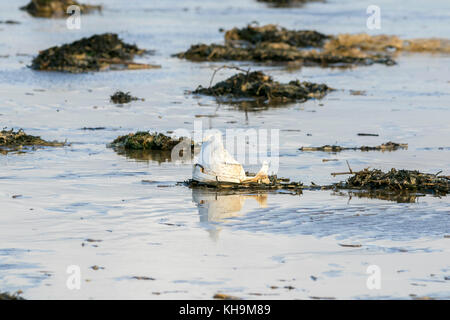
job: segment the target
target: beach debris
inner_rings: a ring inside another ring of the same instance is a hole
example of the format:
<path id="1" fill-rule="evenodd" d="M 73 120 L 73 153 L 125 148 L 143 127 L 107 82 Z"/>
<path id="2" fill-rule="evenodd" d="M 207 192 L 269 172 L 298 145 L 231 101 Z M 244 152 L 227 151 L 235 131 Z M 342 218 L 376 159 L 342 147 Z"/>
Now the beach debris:
<path id="1" fill-rule="evenodd" d="M 137 280 L 141 280 L 150 281 L 156 280 L 155 278 L 144 276 L 133 276 L 132 278 Z"/>
<path id="2" fill-rule="evenodd" d="M 264 163 L 260 170 L 255 176 L 247 177 L 242 165 L 232 157 L 224 147 L 221 134 L 217 133 L 209 136 L 203 141 L 200 152 L 197 156 L 193 168 L 192 179 L 197 182 L 208 184 L 233 183 L 240 184 L 256 183 L 259 184 L 268 184 L 271 182 L 268 178 L 268 162 Z"/>
<path id="3" fill-rule="evenodd" d="M 14 129 L 9 130 L 3 129 L 0 133 L 0 152 L 5 154 L 12 151 L 17 151 L 22 150 L 27 147 L 33 147 L 31 148 L 50 146 L 54 147 L 58 147 L 68 145 L 64 142 L 50 141 L 46 141 L 37 136 L 28 135 L 21 129 L 14 131 Z"/>
<path id="4" fill-rule="evenodd" d="M 135 97 L 130 94 L 130 92 L 117 91 L 112 95 L 110 97 L 110 101 L 116 104 L 122 104 L 129 103 L 132 101 L 142 100 L 143 101 L 145 99 L 142 99 Z"/>
<path id="5" fill-rule="evenodd" d="M 26 11 L 31 15 L 35 17 L 56 18 L 61 18 L 69 16 L 67 10 L 70 6 L 75 5 L 79 7 L 82 14 L 89 13 L 93 11 L 101 11 L 102 7 L 101 5 L 95 5 L 81 4 L 74 0 L 32 0 L 27 4 L 19 9 Z"/>
<path id="6" fill-rule="evenodd" d="M 379 136 L 379 134 L 367 133 L 359 133 L 356 135 L 361 136 Z"/>
<path id="7" fill-rule="evenodd" d="M 0 20 L 0 24 L 11 24 L 9 25 L 21 24 L 20 22 L 13 20 Z"/>
<path id="8" fill-rule="evenodd" d="M 213 299 L 228 300 L 241 300 L 241 298 L 234 296 L 222 293 L 216 293 L 213 297 Z"/>
<path id="9" fill-rule="evenodd" d="M 358 248 L 363 246 L 360 244 L 349 244 L 339 243 L 338 242 L 339 246 L 344 247 L 349 247 Z"/>
<path id="10" fill-rule="evenodd" d="M 377 146 L 372 146 L 350 147 L 344 147 L 336 145 L 326 145 L 319 147 L 302 147 L 298 150 L 305 151 L 311 151 L 334 152 L 339 152 L 349 150 L 372 151 L 394 151 L 400 149 L 407 149 L 409 144 L 396 143 L 390 141 Z"/>
<path id="11" fill-rule="evenodd" d="M 184 137 L 178 138 L 173 138 L 157 132 L 151 133 L 148 131 L 138 131 L 138 132 L 125 135 L 117 137 L 109 146 L 113 148 L 119 148 L 135 150 L 151 150 L 166 151 L 170 151 L 176 146 L 181 143 L 189 143 L 189 144 L 193 150 L 194 146 L 194 142 L 189 139 Z"/>
<path id="12" fill-rule="evenodd" d="M 147 53 L 147 51 L 139 48 L 135 45 L 128 44 L 119 39 L 118 34 L 108 33 L 95 35 L 88 38 L 83 38 L 72 43 L 54 47 L 41 51 L 38 56 L 33 59 L 31 68 L 35 70 L 48 71 L 55 71 L 75 73 L 94 71 L 113 70 L 130 70 L 159 68 L 160 66 L 132 62 L 132 60 L 135 56 Z"/>
<path id="13" fill-rule="evenodd" d="M 292 7 L 300 7 L 307 3 L 312 2 L 324 2 L 324 0 L 258 0 L 256 1 L 266 3 L 271 7 L 277 8 Z"/>
<path id="14" fill-rule="evenodd" d="M 200 86 L 192 93 L 199 94 L 209 95 L 231 100 L 232 99 L 247 98 L 255 100 L 272 101 L 272 102 L 281 101 L 304 101 L 315 98 L 320 99 L 333 89 L 324 84 L 319 84 L 297 80 L 284 84 L 275 81 L 269 76 L 259 71 L 252 72 L 248 71 L 244 72 L 242 71 L 227 79 L 207 88 Z"/>
<path id="15" fill-rule="evenodd" d="M 102 270 L 106 268 L 96 265 L 92 266 L 90 268 L 95 271 Z"/>
<path id="16" fill-rule="evenodd" d="M 3 300 L 25 300 L 24 298 L 20 296 L 23 292 L 20 290 L 12 294 L 11 294 L 7 292 L 0 292 L 0 301 Z"/>
<path id="17" fill-rule="evenodd" d="M 334 185 L 335 188 L 340 189 L 357 189 L 371 191 L 375 191 L 380 190 L 392 192 L 406 192 L 404 193 L 416 192 L 429 193 L 441 195 L 445 195 L 449 193 L 450 189 L 450 177 L 442 176 L 438 176 L 438 174 L 430 174 L 424 173 L 414 170 L 400 170 L 393 168 L 389 172 L 384 172 L 378 169 L 366 169 L 354 173 L 351 169 L 347 174 L 354 174 L 348 180 Z"/>
<path id="18" fill-rule="evenodd" d="M 359 34 L 348 34 L 328 35 L 312 30 L 289 30 L 272 24 L 261 26 L 254 23 L 242 28 L 234 28 L 225 32 L 225 44 L 194 44 L 186 51 L 173 55 L 178 57 L 194 61 L 249 61 L 269 63 L 278 63 L 283 62 L 301 66 L 342 67 L 350 67 L 360 65 L 371 65 L 375 63 L 384 64 L 390 66 L 396 64 L 395 57 L 400 51 L 419 52 L 441 52 L 446 53 L 450 52 L 450 40 L 444 39 L 421 39 L 403 40 L 396 36 Z"/>

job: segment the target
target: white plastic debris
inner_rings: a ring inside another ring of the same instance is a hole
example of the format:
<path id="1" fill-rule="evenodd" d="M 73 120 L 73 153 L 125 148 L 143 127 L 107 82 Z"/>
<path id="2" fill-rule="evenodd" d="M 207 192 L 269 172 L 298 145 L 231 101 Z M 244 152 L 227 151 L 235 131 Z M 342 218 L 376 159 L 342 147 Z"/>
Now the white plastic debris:
<path id="1" fill-rule="evenodd" d="M 242 165 L 234 159 L 224 147 L 221 134 L 210 135 L 203 143 L 200 152 L 196 159 L 193 169 L 193 180 L 200 182 L 209 184 L 228 183 L 235 183 L 240 184 L 254 182 L 267 184 L 270 182 L 268 178 L 268 165 L 265 161 L 259 172 L 253 177 L 247 177 Z"/>

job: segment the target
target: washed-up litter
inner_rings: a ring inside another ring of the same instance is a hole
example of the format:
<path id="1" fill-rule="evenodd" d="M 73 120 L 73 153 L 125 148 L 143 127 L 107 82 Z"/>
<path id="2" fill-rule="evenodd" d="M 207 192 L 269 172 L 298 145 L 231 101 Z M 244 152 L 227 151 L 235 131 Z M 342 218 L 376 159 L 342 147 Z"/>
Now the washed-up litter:
<path id="1" fill-rule="evenodd" d="M 298 150 L 305 151 L 312 151 L 335 152 L 339 152 L 347 150 L 373 151 L 392 151 L 400 149 L 407 149 L 409 144 L 396 143 L 390 141 L 377 146 L 372 146 L 350 147 L 344 147 L 336 145 L 326 145 L 319 147 L 302 147 Z"/>
<path id="2" fill-rule="evenodd" d="M 118 34 L 108 33 L 96 35 L 67 44 L 61 46 L 57 46 L 41 51 L 38 56 L 33 59 L 31 68 L 35 70 L 48 71 L 55 71 L 75 73 L 94 71 L 113 70 L 129 70 L 159 68 L 160 66 L 138 63 L 132 61 L 135 56 L 142 55 L 148 51 L 139 48 L 135 45 L 128 44 L 119 39 Z"/>
<path id="3" fill-rule="evenodd" d="M 14 129 L 9 130 L 3 129 L 0 133 L 0 153 L 6 153 L 12 151 L 22 150 L 27 147 L 41 147 L 48 146 L 57 147 L 66 145 L 66 142 L 46 141 L 37 136 L 28 135 L 21 129 L 14 131 Z"/>
<path id="4" fill-rule="evenodd" d="M 233 28 L 225 33 L 225 44 L 194 44 L 187 51 L 176 54 L 177 57 L 195 61 L 249 61 L 273 63 L 282 62 L 294 63 L 298 65 L 330 67 L 347 67 L 359 65 L 370 65 L 377 63 L 388 65 L 396 64 L 394 58 L 400 51 L 419 52 L 437 52 L 450 53 L 450 41 L 446 39 L 421 39 L 403 40 L 395 36 L 359 34 L 350 34 L 328 35 L 312 30 L 290 30 L 274 25 L 249 25 L 243 28 Z"/>
<path id="5" fill-rule="evenodd" d="M 304 101 L 315 98 L 318 99 L 322 98 L 329 92 L 333 90 L 325 84 L 319 84 L 297 80 L 286 83 L 280 83 L 274 80 L 269 76 L 259 71 L 249 72 L 241 72 L 227 79 L 207 88 L 200 86 L 192 93 L 197 94 L 201 94 L 214 96 L 232 100 L 232 99 L 247 98 L 256 100 L 273 101 Z"/>
<path id="6" fill-rule="evenodd" d="M 133 96 L 129 93 L 131 92 L 116 91 L 113 95 L 110 96 L 110 101 L 116 104 L 121 104 L 130 103 L 131 101 L 144 100 Z"/>
<path id="7" fill-rule="evenodd" d="M 201 147 L 201 151 L 197 156 L 194 164 L 192 176 L 194 181 L 207 184 L 226 183 L 245 184 L 250 183 L 265 184 L 269 184 L 270 182 L 268 178 L 268 164 L 265 162 L 259 172 L 254 177 L 247 177 L 242 165 L 232 157 L 224 147 L 221 134 L 215 134 L 206 138 Z"/>
<path id="8" fill-rule="evenodd" d="M 192 178 L 180 184 L 186 185 L 191 188 L 207 188 L 237 190 L 275 190 L 284 189 L 296 193 L 301 193 L 303 188 L 303 183 L 291 182 L 289 179 L 279 178 L 275 175 L 268 175 L 269 164 L 265 161 L 258 173 L 252 174 L 245 171 L 242 165 L 231 156 L 228 151 L 224 148 L 222 138 L 220 134 L 208 136 L 202 144 L 200 153 L 196 157 L 193 168 Z"/>
<path id="9" fill-rule="evenodd" d="M 133 150 L 149 150 L 168 151 L 172 150 L 175 146 L 179 144 L 188 142 L 193 150 L 194 146 L 194 142 L 189 139 L 184 137 L 178 138 L 173 138 L 157 132 L 151 133 L 147 131 L 138 131 L 138 132 L 125 135 L 118 137 L 108 146 L 114 148 L 121 148 Z"/>
<path id="10" fill-rule="evenodd" d="M 82 14 L 89 13 L 93 11 L 101 11 L 102 7 L 101 5 L 97 5 L 81 4 L 74 0 L 32 0 L 27 4 L 19 9 L 26 11 L 31 15 L 36 17 L 55 18 L 61 18 L 69 16 L 67 10 L 70 6 L 75 5 L 79 7 Z"/>

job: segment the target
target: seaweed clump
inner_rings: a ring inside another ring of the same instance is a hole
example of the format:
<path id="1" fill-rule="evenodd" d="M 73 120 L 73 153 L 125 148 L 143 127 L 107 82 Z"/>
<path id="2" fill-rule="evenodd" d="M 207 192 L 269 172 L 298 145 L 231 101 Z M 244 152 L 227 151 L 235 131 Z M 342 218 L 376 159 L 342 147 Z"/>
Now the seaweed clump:
<path id="1" fill-rule="evenodd" d="M 390 66 L 396 64 L 395 57 L 401 51 L 417 52 L 450 53 L 450 41 L 446 39 L 419 39 L 403 40 L 396 36 L 359 34 L 348 34 L 328 35 L 312 30 L 290 30 L 270 24 L 265 26 L 251 25 L 241 28 L 233 28 L 225 33 L 225 44 L 194 44 L 187 51 L 176 54 L 177 57 L 195 61 L 250 61 L 268 63 L 287 63 L 302 66 L 341 67 L 349 67 L 361 65 L 384 64 Z"/>
<path id="2" fill-rule="evenodd" d="M 272 176 L 268 176 L 269 183 L 248 182 L 249 183 L 229 183 L 219 182 L 215 184 L 209 183 L 205 183 L 190 179 L 183 182 L 178 183 L 178 185 L 183 185 L 195 189 L 199 188 L 204 189 L 222 190 L 239 191 L 247 190 L 256 191 L 267 191 L 286 190 L 291 192 L 295 194 L 302 194 L 303 189 L 310 187 L 305 187 L 302 182 L 297 182 L 291 181 L 287 178 L 279 178 L 275 175 L 270 175 Z M 246 172 L 247 176 L 252 176 L 252 173 L 247 173 Z"/>
<path id="3" fill-rule="evenodd" d="M 326 145 L 319 147 L 302 147 L 298 150 L 305 151 L 312 151 L 335 152 L 339 152 L 349 150 L 372 151 L 394 151 L 400 149 L 407 149 L 409 144 L 396 143 L 390 141 L 377 146 L 372 146 L 350 147 L 344 147 L 336 145 Z"/>
<path id="4" fill-rule="evenodd" d="M 269 63 L 293 63 L 297 65 L 332 67 L 348 67 L 358 65 L 370 65 L 376 63 L 391 65 L 395 64 L 391 50 L 379 50 L 383 40 L 395 41 L 394 37 L 361 35 L 338 35 L 338 37 L 328 35 L 311 30 L 290 30 L 269 24 L 264 26 L 250 25 L 243 28 L 233 28 L 225 33 L 225 45 L 213 44 L 209 45 L 203 44 L 192 45 L 187 51 L 176 54 L 177 57 L 195 61 L 251 61 Z M 375 50 L 374 46 L 367 48 L 361 45 L 365 41 L 380 44 Z"/>
<path id="5" fill-rule="evenodd" d="M 311 30 L 289 30 L 273 24 L 269 24 L 261 27 L 249 25 L 243 28 L 233 28 L 225 33 L 225 42 L 244 41 L 254 44 L 267 42 L 274 43 L 285 43 L 297 47 L 322 47 L 325 40 L 330 38 L 330 36 Z"/>
<path id="6" fill-rule="evenodd" d="M 138 131 L 140 132 L 132 133 L 117 138 L 108 146 L 115 148 L 120 148 L 130 150 L 148 150 L 169 151 L 179 144 L 183 142 L 189 141 L 189 139 L 184 137 L 180 138 L 173 138 L 165 135 L 161 133 L 151 133 L 147 131 Z M 190 141 L 191 148 L 193 149 L 194 143 Z"/>
<path id="7" fill-rule="evenodd" d="M 7 292 L 0 292 L 0 301 L 3 300 L 25 300 L 24 298 L 19 295 L 23 292 L 19 291 L 17 293 L 11 294 Z"/>
<path id="8" fill-rule="evenodd" d="M 393 168 L 388 172 L 384 172 L 375 168 L 371 170 L 367 169 L 357 172 L 345 182 L 337 184 L 336 187 L 340 189 L 358 189 L 372 191 L 377 191 L 381 190 L 389 192 L 415 192 L 432 193 L 442 195 L 449 193 L 450 183 L 450 177 L 440 176 L 436 174 L 428 174 L 410 170 L 398 170 Z"/>
<path id="9" fill-rule="evenodd" d="M 110 101 L 116 104 L 122 104 L 129 103 L 132 101 L 142 100 L 138 98 L 133 96 L 128 92 L 117 91 L 110 97 Z"/>
<path id="10" fill-rule="evenodd" d="M 14 129 L 8 130 L 3 129 L 0 133 L 0 152 L 5 154 L 12 151 L 17 151 L 22 149 L 25 147 L 36 147 L 51 146 L 55 147 L 67 145 L 65 143 L 54 141 L 52 142 L 43 140 L 38 136 L 34 136 L 26 134 L 22 129 L 16 131 L 12 130 Z"/>
<path id="11" fill-rule="evenodd" d="M 324 84 L 317 84 L 309 82 L 302 82 L 298 80 L 292 81 L 286 84 L 282 84 L 274 80 L 270 77 L 259 71 L 253 72 L 239 73 L 208 88 L 199 87 L 192 93 L 197 94 L 202 94 L 233 99 L 240 98 L 246 98 L 276 101 L 305 101 L 314 98 L 323 98 L 327 93 L 333 89 Z"/>
<path id="12" fill-rule="evenodd" d="M 68 72 L 72 73 L 76 73 L 92 71 L 100 71 L 108 69 L 145 69 L 154 68 L 159 66 L 138 63 L 132 62 L 133 56 L 145 54 L 147 50 L 139 49 L 136 45 L 128 44 L 120 40 L 117 34 L 109 33 L 99 35 L 95 35 L 88 38 L 83 38 L 72 43 L 54 47 L 41 51 L 38 56 L 33 59 L 31 68 L 35 70 Z"/>
<path id="13" fill-rule="evenodd" d="M 88 13 L 94 11 L 100 11 L 102 7 L 99 5 L 93 5 L 81 4 L 74 0 L 32 0 L 27 4 L 19 9 L 26 11 L 31 15 L 36 17 L 55 18 L 61 18 L 67 16 L 67 10 L 69 6 L 75 5 L 79 7 L 82 13 Z"/>

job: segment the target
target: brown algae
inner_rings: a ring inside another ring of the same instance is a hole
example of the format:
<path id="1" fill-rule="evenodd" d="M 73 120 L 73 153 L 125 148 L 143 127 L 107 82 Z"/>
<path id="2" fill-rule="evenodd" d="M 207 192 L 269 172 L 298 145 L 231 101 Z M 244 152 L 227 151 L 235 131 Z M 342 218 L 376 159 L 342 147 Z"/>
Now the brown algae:
<path id="1" fill-rule="evenodd" d="M 450 189 L 450 178 L 436 174 L 430 174 L 424 173 L 414 170 L 400 170 L 393 168 L 386 173 L 377 169 L 370 169 L 367 168 L 358 172 L 353 172 L 353 175 L 346 181 L 333 185 L 338 189 L 356 189 L 372 191 L 401 192 L 416 192 L 429 193 L 441 195 L 446 195 Z"/>
<path id="2" fill-rule="evenodd" d="M 57 147 L 66 145 L 66 143 L 59 142 L 55 141 L 52 142 L 43 140 L 38 136 L 34 136 L 26 134 L 22 129 L 17 130 L 19 131 L 14 131 L 14 129 L 9 130 L 3 129 L 0 133 L 0 153 L 5 154 L 12 151 L 17 151 L 21 150 L 25 147 L 41 147 L 48 146 Z"/>
<path id="3" fill-rule="evenodd" d="M 334 90 L 324 84 L 317 84 L 309 82 L 302 82 L 298 80 L 292 81 L 286 84 L 283 84 L 273 80 L 270 76 L 258 71 L 244 73 L 242 72 L 237 74 L 208 88 L 198 87 L 193 93 L 233 99 L 245 98 L 266 100 L 271 101 L 305 101 L 309 99 L 315 98 L 319 99 L 324 97 L 327 93 Z"/>
<path id="4" fill-rule="evenodd" d="M 26 11 L 31 15 L 35 17 L 54 18 L 62 18 L 68 16 L 67 10 L 70 6 L 74 5 L 79 7 L 82 14 L 89 13 L 93 11 L 100 11 L 103 7 L 99 5 L 93 5 L 81 4 L 74 0 L 32 0 L 27 4 L 19 9 Z"/>
<path id="5" fill-rule="evenodd" d="M 135 56 L 147 53 L 147 51 L 139 48 L 135 45 L 128 44 L 119 39 L 118 34 L 108 33 L 99 35 L 95 35 L 88 38 L 83 38 L 72 43 L 54 47 L 41 51 L 38 56 L 33 59 L 31 68 L 35 70 L 48 71 L 55 71 L 75 73 L 94 71 L 125 69 L 131 70 L 134 69 L 142 69 L 159 68 L 159 66 L 132 62 L 132 60 Z"/>
<path id="6" fill-rule="evenodd" d="M 131 133 L 127 135 L 120 136 L 113 141 L 108 147 L 123 149 L 134 150 L 148 150 L 169 151 L 179 144 L 189 142 L 193 150 L 194 144 L 190 139 L 184 137 L 180 138 L 173 138 L 157 132 L 151 133 L 147 131 L 139 131 L 135 133 Z"/>
<path id="7" fill-rule="evenodd" d="M 117 91 L 112 95 L 110 97 L 110 101 L 116 104 L 123 104 L 133 102 L 131 101 L 144 100 L 139 98 L 130 95 L 130 92 Z"/>
<path id="8" fill-rule="evenodd" d="M 400 149 L 407 149 L 409 144 L 396 143 L 390 141 L 377 146 L 372 146 L 350 147 L 344 147 L 336 145 L 326 145 L 319 147 L 302 147 L 298 149 L 301 151 L 312 151 L 335 152 L 339 152 L 349 150 L 372 151 L 394 151 Z"/>
<path id="9" fill-rule="evenodd" d="M 225 42 L 244 41 L 254 44 L 262 43 L 266 42 L 271 43 L 283 43 L 297 47 L 322 47 L 325 40 L 330 38 L 330 36 L 315 31 L 307 30 L 289 30 L 273 24 L 267 24 L 269 25 L 261 26 L 249 25 L 243 28 L 233 28 L 225 33 Z"/>
<path id="10" fill-rule="evenodd" d="M 187 51 L 176 54 L 177 57 L 195 61 L 249 61 L 269 63 L 290 62 L 298 65 L 332 67 L 348 67 L 360 65 L 371 65 L 375 63 L 390 65 L 396 64 L 394 58 L 400 51 L 421 52 L 435 52 L 450 53 L 450 41 L 445 39 L 421 39 L 403 40 L 396 36 L 359 34 L 350 34 L 328 35 L 312 30 L 290 30 L 270 24 L 265 26 L 249 25 L 243 28 L 233 28 L 225 33 L 225 44 L 200 44 L 192 45 Z"/>
<path id="11" fill-rule="evenodd" d="M 248 182 L 244 183 L 225 183 L 221 182 L 215 183 L 205 183 L 196 181 L 192 179 L 187 180 L 177 184 L 182 185 L 195 189 L 197 188 L 221 190 L 240 191 L 262 191 L 287 190 L 295 194 L 301 194 L 302 190 L 306 188 L 301 182 L 294 182 L 289 179 L 285 178 L 279 178 L 275 175 L 270 175 L 272 176 L 268 176 L 269 183 Z M 245 173 L 249 176 L 253 175 L 249 173 Z"/>

